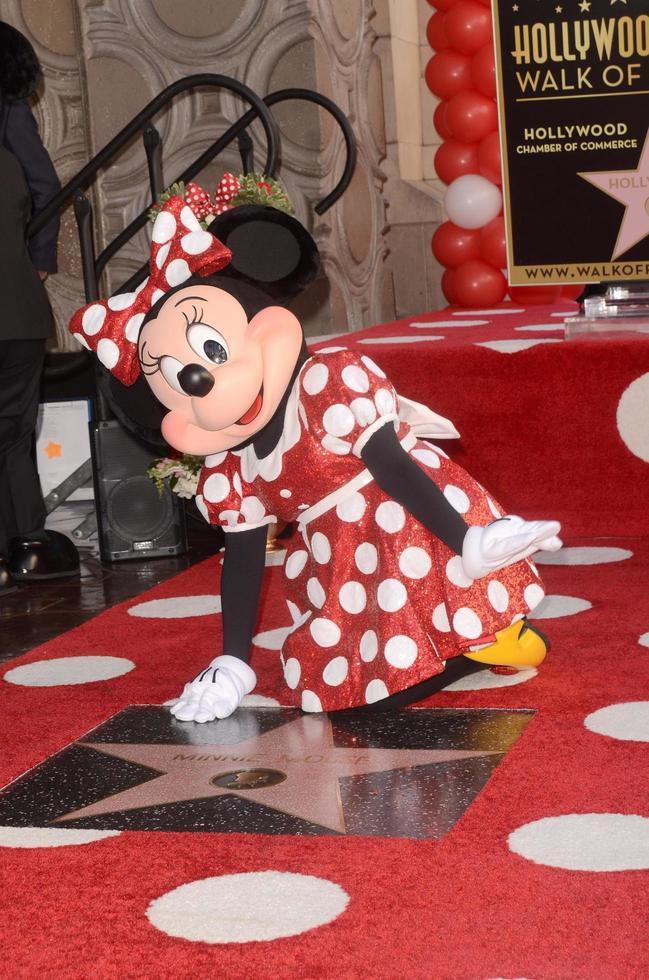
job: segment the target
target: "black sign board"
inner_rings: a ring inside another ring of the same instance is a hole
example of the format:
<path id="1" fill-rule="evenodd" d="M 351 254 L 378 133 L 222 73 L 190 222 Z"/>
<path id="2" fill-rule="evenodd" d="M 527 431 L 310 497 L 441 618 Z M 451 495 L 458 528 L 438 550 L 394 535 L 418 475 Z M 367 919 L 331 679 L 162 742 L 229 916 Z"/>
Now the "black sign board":
<path id="1" fill-rule="evenodd" d="M 493 3 L 505 207 L 510 282 L 517 285 L 570 284 L 616 280 L 648 280 L 649 272 L 649 2 L 638 0 L 514 0 Z"/>

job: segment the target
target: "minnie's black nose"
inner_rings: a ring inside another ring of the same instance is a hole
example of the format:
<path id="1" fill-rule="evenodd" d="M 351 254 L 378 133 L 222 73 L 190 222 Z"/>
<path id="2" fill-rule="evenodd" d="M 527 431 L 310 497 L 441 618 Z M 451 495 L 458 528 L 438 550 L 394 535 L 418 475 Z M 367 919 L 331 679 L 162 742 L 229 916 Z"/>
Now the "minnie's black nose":
<path id="1" fill-rule="evenodd" d="M 199 397 L 203 397 L 210 393 L 214 384 L 214 378 L 208 370 L 199 364 L 192 363 L 185 366 L 178 374 L 178 380 L 184 392 L 190 396 Z"/>

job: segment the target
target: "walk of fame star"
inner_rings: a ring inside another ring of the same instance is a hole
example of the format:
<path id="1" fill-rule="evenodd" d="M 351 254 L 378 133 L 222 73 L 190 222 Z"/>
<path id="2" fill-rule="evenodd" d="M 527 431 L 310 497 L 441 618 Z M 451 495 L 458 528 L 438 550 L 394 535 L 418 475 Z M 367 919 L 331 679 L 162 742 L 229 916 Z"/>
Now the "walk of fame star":
<path id="1" fill-rule="evenodd" d="M 464 709 L 417 709 L 371 714 L 351 711 L 332 715 L 304 715 L 296 709 L 242 708 L 229 719 L 200 725 L 178 722 L 164 706 L 129 707 L 0 791 L 0 825 L 226 833 L 324 835 L 337 834 L 438 839 L 449 832 L 487 782 L 502 757 L 516 741 L 534 713 L 528 710 Z"/>
<path id="2" fill-rule="evenodd" d="M 583 172 L 578 175 L 614 199 L 625 205 L 625 211 L 612 256 L 613 261 L 649 234 L 649 130 L 648 130 L 638 165 L 637 170 L 628 170 L 593 172 Z"/>
<path id="3" fill-rule="evenodd" d="M 333 744 L 331 722 L 326 715 L 302 717 L 277 729 L 246 740 L 235 746 L 219 743 L 201 745 L 199 752 L 192 752 L 183 747 L 164 745 L 81 743 L 92 749 L 156 770 L 160 775 L 139 785 L 58 818 L 58 822 L 155 805 L 227 795 L 245 796 L 259 803 L 344 834 L 345 824 L 339 789 L 339 778 L 495 754 L 494 752 L 432 749 L 426 750 L 336 748 Z"/>

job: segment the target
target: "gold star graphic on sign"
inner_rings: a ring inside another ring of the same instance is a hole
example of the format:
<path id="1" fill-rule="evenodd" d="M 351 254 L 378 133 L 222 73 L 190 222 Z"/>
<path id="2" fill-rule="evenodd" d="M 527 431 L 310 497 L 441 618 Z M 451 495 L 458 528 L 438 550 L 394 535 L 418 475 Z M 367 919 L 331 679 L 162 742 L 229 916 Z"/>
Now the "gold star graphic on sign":
<path id="1" fill-rule="evenodd" d="M 514 12 L 518 12 L 519 10 L 519 6 L 516 4 L 515 3 L 512 7 L 512 11 Z"/>
<path id="2" fill-rule="evenodd" d="M 559 14 L 560 13 L 562 13 L 562 9 L 564 9 L 560 6 L 556 6 L 558 7 L 555 7 L 555 12 Z"/>
<path id="3" fill-rule="evenodd" d="M 55 823 L 168 804 L 233 795 L 340 833 L 346 833 L 339 784 L 340 778 L 493 755 L 498 752 L 481 750 L 348 748 L 334 746 L 331 723 L 326 715 L 307 715 L 273 730 L 241 741 L 194 745 L 103 743 L 78 743 L 95 751 L 149 768 L 154 773 L 139 784 L 57 818 Z"/>
<path id="4" fill-rule="evenodd" d="M 44 449 L 45 453 L 49 459 L 60 458 L 62 455 L 62 445 L 57 443 L 50 440 L 48 444 Z"/>
<path id="5" fill-rule="evenodd" d="M 579 8 L 581 12 L 588 12 L 590 11 L 591 3 L 587 0 L 581 0 L 583 1 L 579 3 Z"/>

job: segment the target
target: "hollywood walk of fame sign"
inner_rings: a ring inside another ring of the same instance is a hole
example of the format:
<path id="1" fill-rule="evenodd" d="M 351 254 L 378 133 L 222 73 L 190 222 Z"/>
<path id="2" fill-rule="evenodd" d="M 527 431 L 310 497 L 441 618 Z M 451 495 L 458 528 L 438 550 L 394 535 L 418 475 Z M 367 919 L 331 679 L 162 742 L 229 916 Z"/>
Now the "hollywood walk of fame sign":
<path id="1" fill-rule="evenodd" d="M 232 718 L 203 725 L 177 722 L 164 707 L 138 706 L 125 711 L 0 791 L 0 825 L 117 829 L 198 831 L 303 835 L 350 835 L 426 838 L 439 838 L 449 831 L 484 786 L 500 760 L 521 734 L 534 712 L 484 709 L 450 710 L 414 710 L 373 714 L 304 715 L 295 709 L 240 709 Z"/>
<path id="2" fill-rule="evenodd" d="M 503 192 L 508 244 L 509 281 L 516 285 L 573 284 L 607 281 L 649 280 L 649 0 L 520 0 L 516 3 L 493 3 L 503 178 Z"/>

